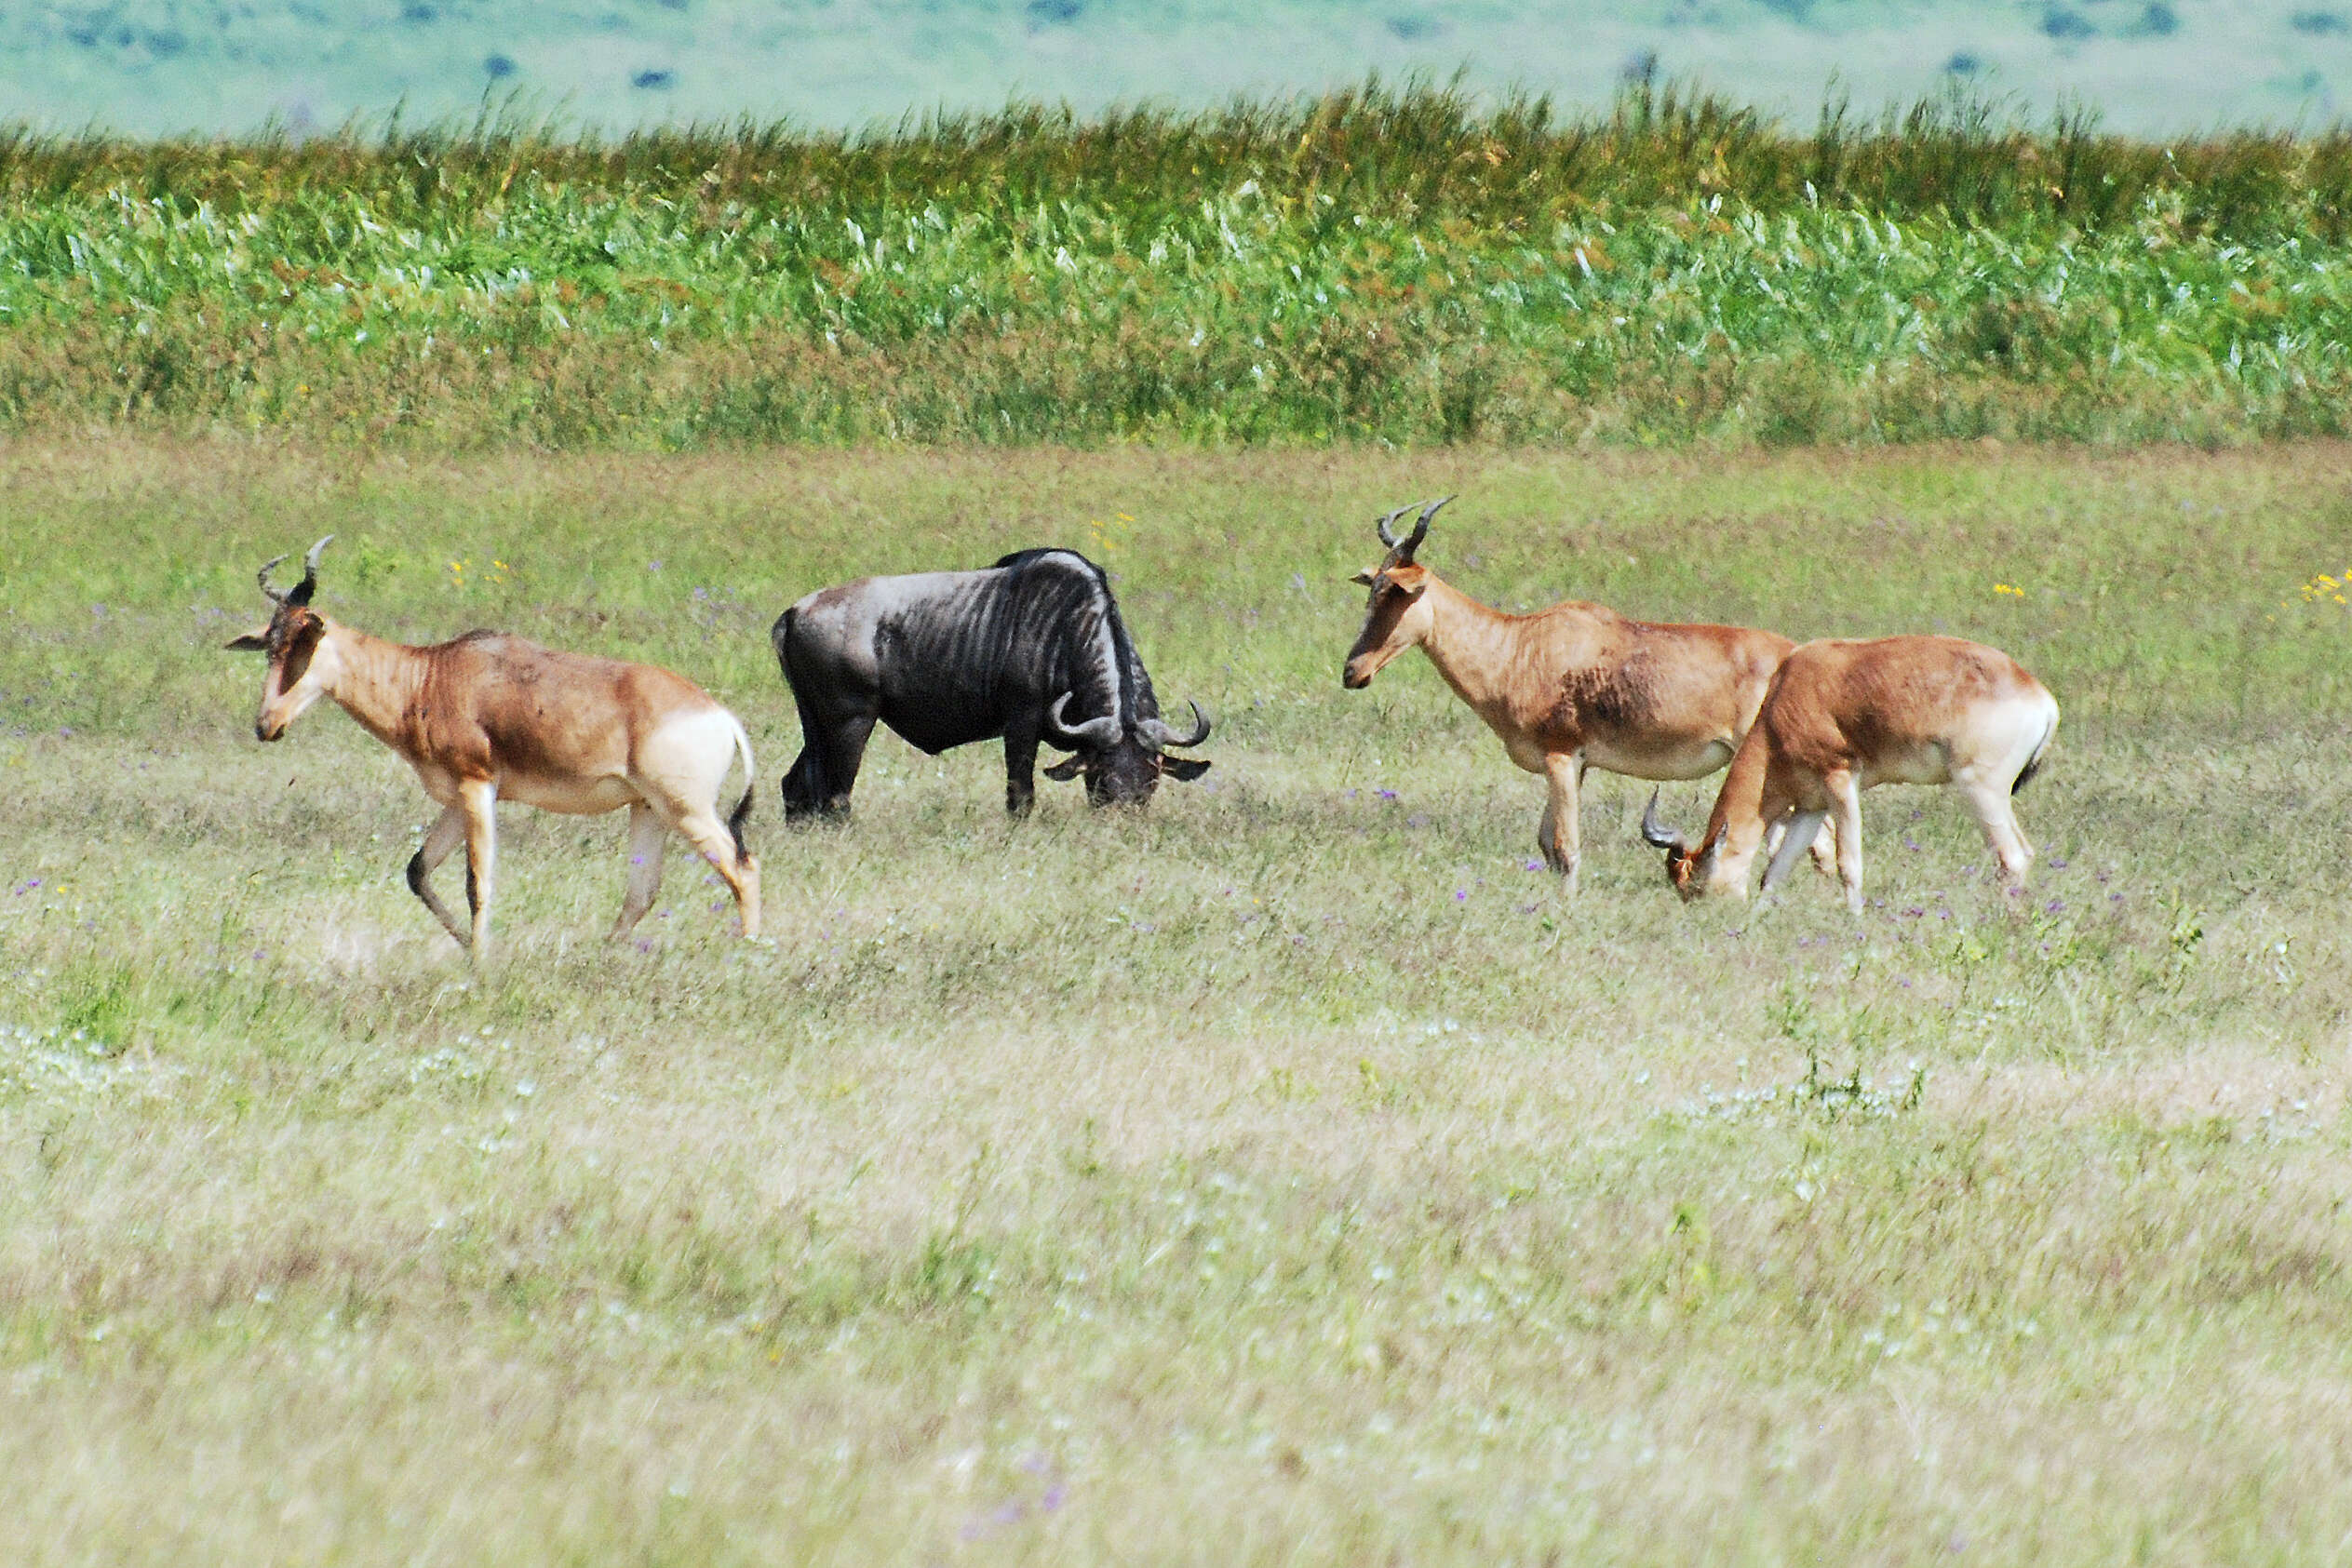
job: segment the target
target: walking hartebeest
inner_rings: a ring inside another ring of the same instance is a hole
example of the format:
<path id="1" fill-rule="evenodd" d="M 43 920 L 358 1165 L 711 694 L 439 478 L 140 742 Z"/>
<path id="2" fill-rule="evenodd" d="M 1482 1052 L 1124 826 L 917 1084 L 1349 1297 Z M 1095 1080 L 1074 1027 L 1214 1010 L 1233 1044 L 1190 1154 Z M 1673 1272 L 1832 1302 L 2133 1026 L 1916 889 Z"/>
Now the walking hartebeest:
<path id="1" fill-rule="evenodd" d="M 1698 779 L 1725 766 L 1747 733 L 1768 684 L 1794 640 L 1767 631 L 1711 624 L 1663 624 L 1632 621 L 1601 605 L 1570 600 L 1525 616 L 1498 611 L 1452 588 L 1413 557 L 1446 498 L 1424 505 L 1410 535 L 1399 540 L 1390 529 L 1411 506 L 1391 513 L 1376 525 L 1387 556 L 1352 579 L 1371 588 L 1366 621 L 1343 666 L 1343 686 L 1361 690 L 1390 660 L 1418 644 L 1455 692 L 1496 732 L 1514 764 L 1547 780 L 1548 795 L 1537 835 L 1540 853 L 1574 891 L 1580 855 L 1579 787 L 1588 767 L 1648 780 Z"/>
<path id="2" fill-rule="evenodd" d="M 759 871 L 741 833 L 752 804 L 752 753 L 742 723 L 693 684 L 665 669 L 552 650 L 518 637 L 479 630 L 429 648 L 393 644 L 340 624 L 311 609 L 318 559 L 331 534 L 305 554 L 303 579 L 289 592 L 273 588 L 269 576 L 283 556 L 261 568 L 259 585 L 276 608 L 267 627 L 232 639 L 227 648 L 266 650 L 269 662 L 255 730 L 262 742 L 274 742 L 321 696 L 329 697 L 411 766 L 427 794 L 445 809 L 407 868 L 409 886 L 477 961 L 486 956 L 496 847 L 495 803 L 503 797 L 570 814 L 597 814 L 629 806 L 631 873 L 612 937 L 628 933 L 651 905 L 660 884 L 664 828 L 677 832 L 715 866 L 735 893 L 746 937 L 758 937 L 760 917 Z M 429 876 L 464 838 L 467 851 L 470 931 L 456 922 L 430 886 Z M 738 755 L 746 770 L 746 794 L 723 827 L 718 815 L 719 789 Z"/>
<path id="3" fill-rule="evenodd" d="M 987 570 L 867 578 L 813 592 L 786 610 L 774 624 L 771 639 L 800 715 L 804 746 L 780 786 L 787 818 L 846 812 L 867 744 L 878 720 L 927 754 L 999 736 L 1004 739 L 1008 811 L 1023 816 L 1034 802 L 1034 759 L 1041 741 L 1075 754 L 1044 771 L 1057 782 L 1083 773 L 1089 797 L 1095 805 L 1144 805 L 1163 776 L 1192 781 L 1208 770 L 1209 761 L 1163 755 L 1205 742 L 1212 727 L 1193 703 L 1193 731 L 1181 735 L 1163 720 L 1153 688 L 1100 568 L 1071 550 L 1037 548 L 1006 556 Z"/>
<path id="4" fill-rule="evenodd" d="M 1730 766 L 1699 850 L 1657 822 L 1655 794 L 1644 816 L 1644 838 L 1668 851 L 1668 877 L 1686 901 L 1720 890 L 1745 896 L 1751 864 L 1768 829 L 1787 821 L 1788 835 L 1770 857 L 1762 885 L 1770 891 L 1790 868 L 1791 846 L 1813 835 L 1825 816 L 1835 818 L 1837 864 L 1850 909 L 1862 908 L 1860 792 L 1884 783 L 1948 784 L 1966 798 L 2012 888 L 2022 887 L 2035 852 L 2016 824 L 2010 798 L 2036 772 L 2059 724 L 2058 704 L 2048 690 L 2009 655 L 1982 645 L 1946 637 L 1902 636 L 1872 640 L 1828 639 L 1803 644 L 1785 660 L 1757 718 Z"/>

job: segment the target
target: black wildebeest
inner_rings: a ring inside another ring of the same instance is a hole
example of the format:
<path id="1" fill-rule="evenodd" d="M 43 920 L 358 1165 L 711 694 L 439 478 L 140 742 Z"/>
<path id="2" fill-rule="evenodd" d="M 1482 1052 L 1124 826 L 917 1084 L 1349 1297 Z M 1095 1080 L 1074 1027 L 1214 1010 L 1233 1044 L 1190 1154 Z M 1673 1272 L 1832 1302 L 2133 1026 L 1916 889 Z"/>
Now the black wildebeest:
<path id="1" fill-rule="evenodd" d="M 861 579 L 813 593 L 784 611 L 771 638 L 800 712 L 804 747 L 781 784 L 786 817 L 846 811 L 867 743 L 878 719 L 926 754 L 1001 736 L 1004 739 L 1008 811 L 1024 815 L 1033 804 L 1035 755 L 1041 740 L 1074 755 L 1044 771 L 1055 781 L 1083 775 L 1094 804 L 1143 804 L 1164 774 L 1189 781 L 1207 771 L 1208 761 L 1163 755 L 1167 748 L 1198 746 L 1211 727 L 1193 703 L 1194 732 L 1180 736 L 1162 720 L 1155 694 L 1100 568 L 1071 550 L 1040 549 L 1009 554 L 988 570 Z"/>

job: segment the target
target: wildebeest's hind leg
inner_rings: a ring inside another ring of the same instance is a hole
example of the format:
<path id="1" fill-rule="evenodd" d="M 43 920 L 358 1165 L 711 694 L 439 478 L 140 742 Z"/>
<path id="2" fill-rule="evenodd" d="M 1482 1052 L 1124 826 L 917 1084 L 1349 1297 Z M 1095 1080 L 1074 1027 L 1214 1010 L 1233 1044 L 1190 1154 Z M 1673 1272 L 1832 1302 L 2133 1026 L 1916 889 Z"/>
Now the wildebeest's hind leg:
<path id="1" fill-rule="evenodd" d="M 842 814 L 849 811 L 851 795 L 876 718 L 870 711 L 838 718 L 813 713 L 804 702 L 800 705 L 804 747 L 782 781 L 783 806 L 787 820 L 820 814 Z"/>

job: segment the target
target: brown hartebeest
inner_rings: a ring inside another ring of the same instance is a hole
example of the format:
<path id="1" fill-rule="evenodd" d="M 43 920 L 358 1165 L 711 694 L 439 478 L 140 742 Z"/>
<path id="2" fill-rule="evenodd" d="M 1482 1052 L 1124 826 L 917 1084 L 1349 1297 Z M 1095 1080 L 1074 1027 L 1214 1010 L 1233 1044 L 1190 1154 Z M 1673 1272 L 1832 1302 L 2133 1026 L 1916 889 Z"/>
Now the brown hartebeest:
<path id="1" fill-rule="evenodd" d="M 1500 612 L 1454 589 L 1414 559 L 1432 518 L 1449 497 L 1425 504 L 1410 534 L 1400 540 L 1390 529 L 1411 506 L 1391 513 L 1375 526 L 1388 555 L 1352 579 L 1371 589 L 1366 620 L 1343 666 L 1343 686 L 1361 690 L 1391 660 L 1414 645 L 1421 648 L 1454 691 L 1496 732 L 1514 764 L 1546 778 L 1549 792 L 1537 836 L 1542 858 L 1575 889 L 1580 854 L 1579 786 L 1588 767 L 1648 780 L 1696 780 L 1726 765 L 1749 730 L 1768 684 L 1794 640 L 1767 631 L 1722 625 L 1652 623 L 1630 620 L 1601 605 L 1571 600 L 1528 615 Z"/>
<path id="2" fill-rule="evenodd" d="M 303 579 L 291 590 L 275 589 L 269 576 L 283 556 L 262 567 L 258 582 L 275 608 L 268 626 L 231 640 L 229 649 L 266 650 L 268 664 L 255 730 L 262 742 L 274 742 L 321 696 L 329 697 L 410 764 L 443 812 L 407 867 L 409 886 L 477 961 L 486 956 L 496 847 L 495 804 L 503 797 L 570 814 L 597 814 L 629 806 L 631 873 L 612 938 L 625 935 L 651 906 L 659 887 L 664 828 L 675 831 L 714 865 L 734 892 L 746 937 L 758 937 L 760 917 L 759 870 L 741 832 L 752 803 L 752 754 L 742 723 L 692 683 L 662 668 L 551 650 L 518 637 L 481 630 L 422 649 L 390 643 L 334 622 L 310 608 L 319 557 L 331 534 L 305 554 Z M 429 876 L 463 838 L 467 851 L 470 931 L 456 921 L 430 887 Z M 746 794 L 723 827 L 718 813 L 719 790 L 737 756 L 746 769 Z"/>
<path id="3" fill-rule="evenodd" d="M 1804 841 L 1827 817 L 1835 819 L 1837 864 L 1850 909 L 1862 908 L 1859 795 L 1878 784 L 1948 784 L 1967 800 L 2012 888 L 2022 887 L 2035 852 L 2016 823 L 2010 798 L 2036 772 L 2060 721 L 2057 702 L 2036 679 L 2005 652 L 1955 637 L 1901 636 L 1871 640 L 1825 639 L 1801 645 L 1785 661 L 1718 794 L 1701 846 L 1696 850 L 1657 821 L 1655 793 L 1642 824 L 1646 840 L 1668 851 L 1669 879 L 1687 901 L 1720 890 L 1745 896 L 1751 864 L 1768 829 L 1786 822 L 1788 834 L 1769 859 L 1762 886 L 1769 891 L 1789 870 L 1790 844 Z"/>

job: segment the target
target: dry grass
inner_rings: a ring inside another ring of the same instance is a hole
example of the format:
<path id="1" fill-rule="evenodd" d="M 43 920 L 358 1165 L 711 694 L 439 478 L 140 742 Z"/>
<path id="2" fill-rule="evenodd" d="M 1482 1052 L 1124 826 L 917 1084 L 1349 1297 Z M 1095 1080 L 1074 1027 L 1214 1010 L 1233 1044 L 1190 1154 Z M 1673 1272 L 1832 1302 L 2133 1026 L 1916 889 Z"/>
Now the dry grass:
<path id="1" fill-rule="evenodd" d="M 2352 1531 L 2343 994 L 2345 610 L 2296 586 L 2343 570 L 2350 455 L 2336 448 L 2129 459 L 1964 450 L 1762 461 L 1025 452 L 414 462 L 251 447 L 20 446 L 4 465 L 0 772 L 0 1495 L 22 1561 L 2325 1561 Z M 1630 829 L 1644 790 L 1594 776 L 1585 896 L 1570 906 L 1525 867 L 1539 797 L 1418 663 L 1353 695 L 1337 686 L 1374 505 L 1458 489 L 1430 564 L 1497 601 L 1584 593 L 1658 615 L 1712 612 L 1809 632 L 1943 623 L 2018 650 L 2068 705 L 2059 753 L 2022 810 L 2046 853 L 2031 909 L 2005 909 L 1956 810 L 1890 790 L 1866 805 L 1874 908 L 1857 924 L 1810 884 L 1773 909 L 1682 909 Z M 677 859 L 645 950 L 598 943 L 623 880 L 618 824 L 510 817 L 496 968 L 471 975 L 398 881 L 423 797 L 353 725 L 321 713 L 266 753 L 247 737 L 258 671 L 213 647 L 255 607 L 251 566 L 332 527 L 325 607 L 370 629 L 423 638 L 482 622 L 680 667 L 744 712 L 759 750 L 773 949 L 732 945 L 716 890 Z M 927 759 L 881 743 L 848 829 L 785 833 L 772 792 L 797 738 L 760 633 L 793 594 L 856 570 L 973 561 L 1042 540 L 1107 553 L 1163 692 L 1201 695 L 1220 717 L 1210 781 L 1117 820 L 1056 791 L 1028 825 L 1004 824 L 993 751 Z"/>

